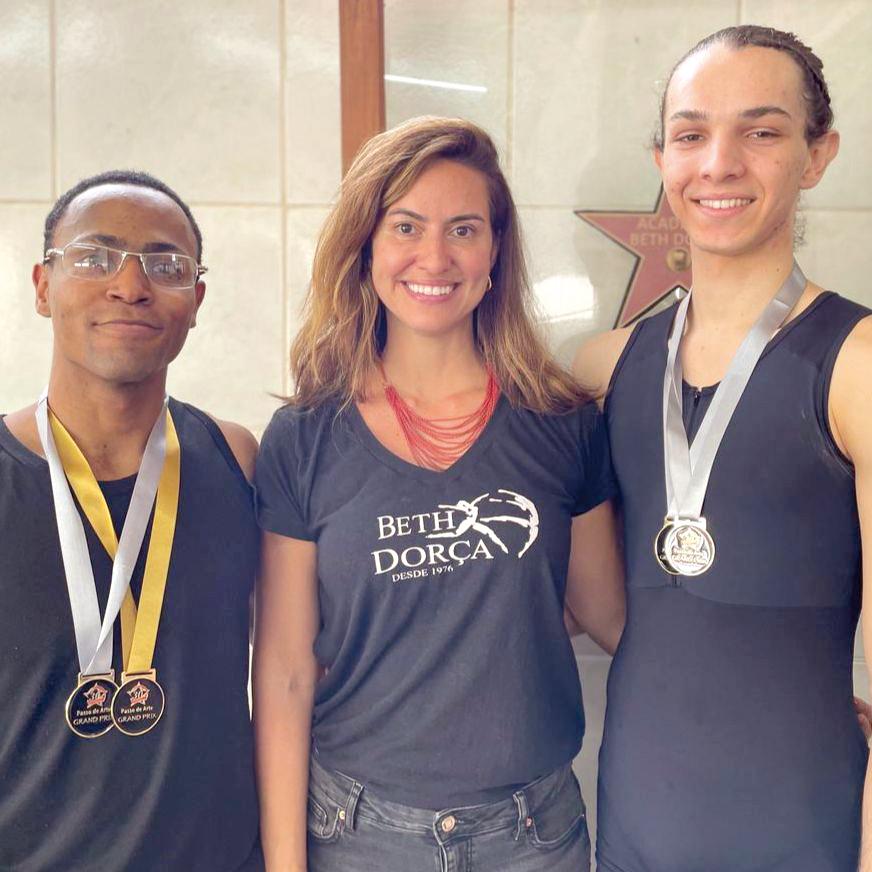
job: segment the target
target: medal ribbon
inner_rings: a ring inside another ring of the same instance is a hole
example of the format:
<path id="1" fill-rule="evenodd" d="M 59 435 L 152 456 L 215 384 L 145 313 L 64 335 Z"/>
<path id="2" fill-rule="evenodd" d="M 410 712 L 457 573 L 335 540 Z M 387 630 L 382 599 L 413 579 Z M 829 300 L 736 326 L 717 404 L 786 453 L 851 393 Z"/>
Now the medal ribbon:
<path id="1" fill-rule="evenodd" d="M 679 304 L 668 343 L 663 395 L 664 454 L 667 504 L 667 520 L 687 519 L 700 520 L 707 487 L 717 452 L 729 423 L 754 369 L 768 343 L 794 308 L 808 282 L 795 260 L 792 271 L 751 328 L 737 350 L 723 379 L 718 386 L 691 447 L 689 445 L 683 420 L 682 397 L 683 370 L 678 352 L 685 326 L 692 290 Z"/>
<path id="2" fill-rule="evenodd" d="M 164 597 L 177 520 L 180 486 L 180 445 L 171 415 L 167 410 L 166 421 L 166 457 L 157 492 L 152 529 L 139 604 L 139 612 L 136 622 L 129 659 L 125 661 L 125 672 L 136 674 L 151 670 Z"/>
<path id="3" fill-rule="evenodd" d="M 123 661 L 125 669 L 144 644 L 150 665 L 157 631 L 175 527 L 179 480 L 179 442 L 166 401 L 148 439 L 119 542 L 103 494 L 84 456 L 62 424 L 50 413 L 45 392 L 37 405 L 37 427 L 49 467 L 60 542 L 82 676 L 106 673 L 112 670 L 112 627 L 120 610 L 122 619 Z M 105 612 L 101 623 L 92 567 L 82 520 L 73 502 L 70 484 L 101 543 L 113 559 L 112 579 Z M 138 615 L 128 587 L 142 544 L 157 491 L 157 502 Z"/>
<path id="4" fill-rule="evenodd" d="M 112 519 L 102 493 L 84 456 L 64 426 L 49 409 L 48 417 L 52 435 L 67 479 L 78 501 L 96 534 L 111 560 L 115 560 L 118 547 L 118 540 Z M 122 602 L 121 617 L 123 663 L 128 660 L 137 614 L 136 606 L 128 586 Z"/>

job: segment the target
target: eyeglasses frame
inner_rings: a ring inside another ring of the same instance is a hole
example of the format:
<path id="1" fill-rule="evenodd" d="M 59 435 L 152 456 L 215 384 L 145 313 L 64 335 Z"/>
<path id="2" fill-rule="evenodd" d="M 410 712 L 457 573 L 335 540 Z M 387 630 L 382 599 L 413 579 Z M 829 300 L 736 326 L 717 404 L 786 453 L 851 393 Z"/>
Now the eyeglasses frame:
<path id="1" fill-rule="evenodd" d="M 195 258 L 180 252 L 138 252 L 128 251 L 101 244 L 84 242 L 70 242 L 62 248 L 51 248 L 46 250 L 42 264 L 47 265 L 53 256 L 60 256 L 62 263 L 66 249 L 73 246 L 100 248 L 119 253 L 122 257 L 117 270 L 110 275 L 102 278 L 88 278 L 80 276 L 69 276 L 78 280 L 95 282 L 107 281 L 120 273 L 128 256 L 138 257 L 144 275 L 150 283 L 162 289 L 183 291 L 195 288 L 200 277 L 208 271 L 208 267 L 198 264 Z M 196 266 L 196 276 L 193 285 L 170 287 L 156 282 L 149 277 L 143 257 L 154 254 L 174 254 L 178 256 L 185 257 L 195 262 Z"/>

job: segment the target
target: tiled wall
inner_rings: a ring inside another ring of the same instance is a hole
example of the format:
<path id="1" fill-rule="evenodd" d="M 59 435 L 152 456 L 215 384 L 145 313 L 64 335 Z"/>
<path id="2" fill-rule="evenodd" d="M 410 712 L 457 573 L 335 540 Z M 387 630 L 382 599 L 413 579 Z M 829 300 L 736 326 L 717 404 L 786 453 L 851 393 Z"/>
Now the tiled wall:
<path id="1" fill-rule="evenodd" d="M 197 327 L 171 371 L 171 390 L 220 416 L 240 421 L 261 432 L 275 404 L 270 394 L 287 392 L 286 351 L 304 289 L 316 230 L 340 180 L 338 6 L 331 0 L 154 0 L 149 3 L 63 0 L 21 0 L 0 5 L 0 115 L 5 119 L 0 154 L 0 317 L 4 326 L 0 349 L 0 409 L 16 408 L 32 400 L 45 382 L 50 358 L 50 325 L 33 312 L 30 267 L 41 255 L 41 223 L 55 197 L 82 177 L 109 168 L 142 168 L 160 176 L 189 201 L 204 231 L 208 294 Z"/>
<path id="2" fill-rule="evenodd" d="M 33 314 L 30 267 L 41 255 L 41 221 L 57 194 L 86 174 L 114 167 L 144 168 L 167 180 L 190 202 L 204 229 L 208 295 L 197 327 L 171 373 L 173 393 L 261 432 L 275 404 L 269 394 L 287 391 L 286 351 L 296 326 L 316 234 L 340 179 L 337 0 L 152 0 L 147 4 L 124 0 L 19 0 L 0 4 L 0 116 L 5 119 L 0 158 L 0 410 L 31 402 L 45 381 L 50 357 L 50 325 Z M 818 189 L 806 196 L 807 244 L 798 257 L 816 281 L 871 305 L 872 163 L 865 148 L 872 137 L 872 108 L 867 91 L 871 73 L 872 11 L 867 0 L 737 0 L 386 0 L 386 70 L 389 74 L 477 86 L 473 91 L 390 83 L 387 88 L 389 124 L 422 113 L 465 115 L 487 127 L 498 142 L 522 213 L 534 280 L 553 347 L 565 360 L 583 336 L 613 324 L 632 266 L 632 258 L 574 215 L 575 208 L 651 209 L 659 185 L 646 145 L 654 126 L 661 80 L 679 54 L 708 32 L 729 24 L 754 21 L 797 31 L 824 57 L 843 140 L 841 154 Z M 608 660 L 583 643 L 578 647 L 588 716 L 588 738 L 579 765 L 591 806 Z M 857 687 L 866 690 L 865 665 L 857 659 Z"/>

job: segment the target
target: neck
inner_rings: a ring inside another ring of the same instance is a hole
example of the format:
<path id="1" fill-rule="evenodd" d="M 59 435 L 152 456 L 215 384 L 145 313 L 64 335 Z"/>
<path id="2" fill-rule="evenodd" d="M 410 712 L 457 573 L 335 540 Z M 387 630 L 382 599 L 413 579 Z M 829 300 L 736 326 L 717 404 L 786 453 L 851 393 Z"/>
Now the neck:
<path id="1" fill-rule="evenodd" d="M 724 256 L 696 250 L 692 251 L 693 273 L 693 293 L 689 316 L 691 329 L 707 331 L 711 329 L 722 331 L 732 328 L 744 329 L 753 323 L 790 274 L 793 263 L 792 243 L 741 256 Z"/>
<path id="2" fill-rule="evenodd" d="M 469 330 L 446 336 L 424 336 L 403 330 L 389 330 L 388 339 L 382 355 L 383 366 L 389 380 L 404 398 L 436 401 L 467 390 L 482 387 L 485 380 L 486 368 L 475 346 L 470 326 Z"/>
<path id="3" fill-rule="evenodd" d="M 95 379 L 72 378 L 70 373 L 53 370 L 48 389 L 49 406 L 71 435 L 84 455 L 97 479 L 108 480 L 126 477 L 138 471 L 147 440 L 162 407 L 165 391 L 165 371 L 145 381 L 133 384 L 115 384 Z"/>

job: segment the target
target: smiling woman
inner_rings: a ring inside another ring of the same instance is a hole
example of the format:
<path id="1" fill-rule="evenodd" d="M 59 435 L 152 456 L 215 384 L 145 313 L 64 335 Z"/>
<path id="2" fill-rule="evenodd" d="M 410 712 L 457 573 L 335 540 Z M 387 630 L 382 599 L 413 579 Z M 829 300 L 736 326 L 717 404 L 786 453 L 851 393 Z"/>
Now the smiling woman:
<path id="1" fill-rule="evenodd" d="M 492 283 L 489 274 L 497 255 L 498 242 L 491 228 L 486 179 L 479 171 L 459 163 L 447 160 L 435 162 L 421 173 L 413 187 L 390 206 L 379 223 L 372 241 L 372 284 L 386 312 L 388 332 L 394 343 L 404 331 L 434 335 L 465 329 L 467 321 Z"/>
<path id="2" fill-rule="evenodd" d="M 338 398 L 344 404 L 367 395 L 378 358 L 386 345 L 389 311 L 379 294 L 392 292 L 382 272 L 396 267 L 390 259 L 403 257 L 404 250 L 426 259 L 409 278 L 417 280 L 419 298 L 436 296 L 436 290 L 459 287 L 462 294 L 449 294 L 449 310 L 478 293 L 481 305 L 467 307 L 479 359 L 477 366 L 484 373 L 483 361 L 493 369 L 503 391 L 510 400 L 541 412 L 572 408 L 586 395 L 547 354 L 536 333 L 531 315 L 532 300 L 523 257 L 517 213 L 490 138 L 476 126 L 460 119 L 419 118 L 373 138 L 361 150 L 342 183 L 339 202 L 322 229 L 316 252 L 306 317 L 291 349 L 291 368 L 295 386 L 295 403 L 303 407 Z M 457 275 L 439 276 L 449 250 L 469 261 L 469 252 L 485 253 L 485 260 L 476 264 L 470 281 L 456 282 Z M 427 202 L 441 195 L 437 208 L 450 210 L 437 216 L 426 214 Z M 443 181 L 450 181 L 452 195 L 463 194 L 455 203 L 437 190 Z M 372 268 L 376 247 L 386 253 Z M 422 199 L 418 209 L 402 199 Z M 460 190 L 467 181 L 473 181 L 470 192 Z M 391 210 L 401 210 L 388 221 L 386 216 Z"/>
<path id="3" fill-rule="evenodd" d="M 516 210 L 489 136 L 467 121 L 423 117 L 376 137 L 365 146 L 350 169 L 318 243 L 306 322 L 291 351 L 297 394 L 274 417 L 263 438 L 257 476 L 264 541 L 253 681 L 264 847 L 270 866 L 314 872 L 448 868 L 486 872 L 581 872 L 589 867 L 589 845 L 584 808 L 571 767 L 584 726 L 576 664 L 564 622 L 564 599 L 591 636 L 611 651 L 622 628 L 623 602 L 611 498 L 614 493 L 601 417 L 580 386 L 547 355 L 533 329 Z"/>

